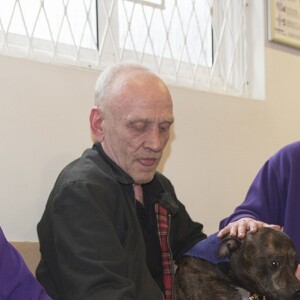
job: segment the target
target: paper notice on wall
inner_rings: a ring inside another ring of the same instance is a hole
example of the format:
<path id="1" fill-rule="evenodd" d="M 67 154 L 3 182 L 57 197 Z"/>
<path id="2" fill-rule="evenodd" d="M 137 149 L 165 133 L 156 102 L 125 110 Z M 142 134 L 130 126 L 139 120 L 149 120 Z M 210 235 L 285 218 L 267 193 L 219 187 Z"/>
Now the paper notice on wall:
<path id="1" fill-rule="evenodd" d="M 268 35 L 270 41 L 274 41 L 291 46 L 295 47 L 300 48 L 300 0 L 268 0 Z"/>

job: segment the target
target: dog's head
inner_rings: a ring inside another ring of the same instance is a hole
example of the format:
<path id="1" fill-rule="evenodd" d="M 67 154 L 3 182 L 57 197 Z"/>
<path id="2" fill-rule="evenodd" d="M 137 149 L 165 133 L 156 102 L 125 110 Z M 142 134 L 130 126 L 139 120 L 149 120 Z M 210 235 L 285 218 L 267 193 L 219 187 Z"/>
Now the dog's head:
<path id="1" fill-rule="evenodd" d="M 269 228 L 261 228 L 255 233 L 247 233 L 245 238 L 240 240 L 236 238 L 225 237 L 222 241 L 218 251 L 218 257 L 230 256 L 229 266 L 233 279 L 238 281 L 241 286 L 250 292 L 266 296 L 268 300 L 285 300 L 300 299 L 300 283 L 295 276 L 295 272 L 297 267 L 296 252 L 294 245 L 288 236 L 281 231 Z"/>

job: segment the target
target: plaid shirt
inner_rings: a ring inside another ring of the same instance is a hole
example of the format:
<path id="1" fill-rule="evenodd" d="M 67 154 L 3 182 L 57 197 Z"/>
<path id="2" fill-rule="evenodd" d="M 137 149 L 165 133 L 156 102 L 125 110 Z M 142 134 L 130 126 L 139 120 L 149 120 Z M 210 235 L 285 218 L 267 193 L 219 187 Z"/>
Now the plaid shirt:
<path id="1" fill-rule="evenodd" d="M 170 250 L 168 239 L 169 227 L 170 221 L 168 213 L 166 209 L 157 203 L 155 205 L 155 210 L 157 218 L 157 222 L 158 232 L 161 248 L 162 254 L 162 258 L 163 274 L 164 272 L 163 278 L 165 290 L 164 294 L 165 296 L 165 300 L 172 300 L 172 295 L 173 275 L 172 277 L 173 269 L 173 262 L 171 248 Z"/>

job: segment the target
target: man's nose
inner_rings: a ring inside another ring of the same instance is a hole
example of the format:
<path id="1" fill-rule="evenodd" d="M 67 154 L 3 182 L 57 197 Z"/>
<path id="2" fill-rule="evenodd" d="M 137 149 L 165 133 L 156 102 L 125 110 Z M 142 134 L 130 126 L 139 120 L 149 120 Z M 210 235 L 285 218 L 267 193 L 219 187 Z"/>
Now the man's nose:
<path id="1" fill-rule="evenodd" d="M 146 140 L 145 143 L 145 147 L 157 152 L 162 150 L 164 147 L 166 143 L 165 139 L 158 128 L 154 128 L 150 130 Z"/>

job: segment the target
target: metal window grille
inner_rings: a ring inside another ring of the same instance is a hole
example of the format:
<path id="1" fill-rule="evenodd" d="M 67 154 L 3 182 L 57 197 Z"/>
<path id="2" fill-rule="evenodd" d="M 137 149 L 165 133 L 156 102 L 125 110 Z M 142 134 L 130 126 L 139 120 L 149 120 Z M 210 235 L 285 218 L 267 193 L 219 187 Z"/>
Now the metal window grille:
<path id="1" fill-rule="evenodd" d="M 101 70 L 108 65 L 115 62 L 127 60 L 139 62 L 150 67 L 160 74 L 167 82 L 198 89 L 247 96 L 247 44 L 246 40 L 247 32 L 246 19 L 247 1 L 216 0 L 74 0 L 0 0 L 0 54 L 11 55 L 48 62 L 77 65 Z"/>

